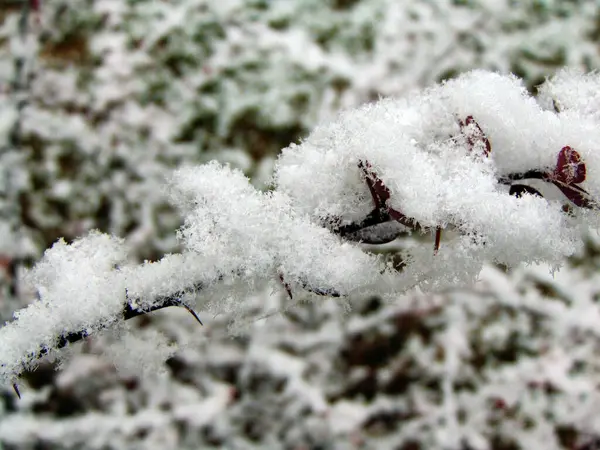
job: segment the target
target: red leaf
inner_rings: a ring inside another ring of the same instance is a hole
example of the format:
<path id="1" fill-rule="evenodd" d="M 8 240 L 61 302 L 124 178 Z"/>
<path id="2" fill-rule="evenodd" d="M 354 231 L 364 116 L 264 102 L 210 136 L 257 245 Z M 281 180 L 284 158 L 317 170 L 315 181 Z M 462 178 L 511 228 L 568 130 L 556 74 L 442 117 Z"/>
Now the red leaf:
<path id="1" fill-rule="evenodd" d="M 577 206 L 590 209 L 596 206 L 594 201 L 590 198 L 588 193 L 584 190 L 578 186 L 574 185 L 567 185 L 558 181 L 552 181 L 562 192 L 569 200 Z"/>
<path id="2" fill-rule="evenodd" d="M 371 170 L 371 164 L 367 161 L 364 163 L 359 161 L 358 165 L 365 175 L 366 181 L 373 198 L 373 200 L 377 209 L 386 207 L 386 203 L 390 196 L 390 192 L 381 179 Z"/>
<path id="3" fill-rule="evenodd" d="M 465 120 L 466 121 L 459 120 L 460 129 L 462 134 L 466 137 L 468 146 L 470 151 L 472 152 L 477 144 L 480 143 L 484 145 L 484 155 L 488 157 L 491 152 L 491 144 L 489 140 L 473 116 L 469 115 Z"/>
<path id="4" fill-rule="evenodd" d="M 564 146 L 559 153 L 556 167 L 553 178 L 562 183 L 569 185 L 576 183 L 582 183 L 586 178 L 586 167 L 579 153 L 569 146 Z"/>

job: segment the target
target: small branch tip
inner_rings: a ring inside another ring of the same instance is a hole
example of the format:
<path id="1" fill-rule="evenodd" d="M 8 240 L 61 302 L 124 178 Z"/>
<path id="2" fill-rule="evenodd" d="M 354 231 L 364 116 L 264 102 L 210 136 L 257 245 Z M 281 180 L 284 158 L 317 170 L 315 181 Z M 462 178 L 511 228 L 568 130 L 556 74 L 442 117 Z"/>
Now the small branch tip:
<path id="1" fill-rule="evenodd" d="M 182 306 L 196 319 L 196 320 L 199 324 L 203 326 L 203 323 L 195 311 L 189 307 L 185 305 Z"/>
<path id="2" fill-rule="evenodd" d="M 15 383 L 14 382 L 12 386 L 18 398 L 21 399 L 21 395 L 17 384 Z"/>

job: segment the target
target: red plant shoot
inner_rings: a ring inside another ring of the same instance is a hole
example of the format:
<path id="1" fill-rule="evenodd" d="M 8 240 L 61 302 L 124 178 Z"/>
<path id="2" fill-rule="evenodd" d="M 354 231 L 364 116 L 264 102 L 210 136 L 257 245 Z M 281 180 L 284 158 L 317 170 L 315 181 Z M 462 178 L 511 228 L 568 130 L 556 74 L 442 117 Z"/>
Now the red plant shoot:
<path id="1" fill-rule="evenodd" d="M 492 149 L 490 141 L 478 123 L 471 114 L 464 120 L 459 120 L 460 129 L 462 134 L 465 136 L 470 153 L 478 146 L 483 146 L 484 150 L 484 154 L 486 157 L 490 155 Z"/>
<path id="2" fill-rule="evenodd" d="M 559 188 L 568 199 L 577 206 L 587 208 L 592 208 L 595 204 L 589 197 L 588 193 L 577 184 L 584 182 L 586 178 L 586 167 L 579 153 L 569 146 L 564 146 L 560 151 L 558 155 L 556 168 L 553 173 L 546 175 L 546 178 Z"/>

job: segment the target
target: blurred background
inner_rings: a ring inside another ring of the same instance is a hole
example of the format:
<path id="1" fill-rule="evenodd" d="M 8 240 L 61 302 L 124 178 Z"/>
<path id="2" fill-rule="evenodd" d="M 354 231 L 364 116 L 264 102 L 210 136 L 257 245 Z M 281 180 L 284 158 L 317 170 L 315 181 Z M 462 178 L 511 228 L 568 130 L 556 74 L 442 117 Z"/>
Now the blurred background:
<path id="1" fill-rule="evenodd" d="M 175 234 L 181 220 L 165 199 L 164 181 L 175 168 L 217 159 L 244 170 L 258 189 L 267 189 L 277 153 L 338 111 L 386 96 L 398 96 L 478 67 L 522 76 L 531 91 L 564 65 L 589 71 L 600 68 L 600 2 L 591 0 L 0 0 L 0 318 L 4 321 L 35 297 L 18 279 L 60 236 L 69 241 L 95 228 L 127 239 L 136 261 L 153 260 L 179 249 Z M 327 299 L 310 297 L 289 306 L 285 290 L 243 299 L 249 320 L 231 330 L 231 317 L 202 315 L 206 326 L 200 328 L 185 311 L 163 310 L 130 322 L 130 334 L 144 341 L 159 331 L 179 349 L 162 367 L 142 372 L 114 366 L 110 348 L 117 335 L 95 336 L 71 348 L 66 362 L 46 361 L 23 378 L 20 401 L 9 386 L 0 386 L 0 444 L 2 449 L 332 449 L 591 450 L 600 447 L 600 243 L 591 235 L 586 250 L 553 277 L 544 266 L 509 270 L 488 266 L 476 286 L 427 295 L 405 294 L 389 305 L 377 298 Z M 397 256 L 403 240 L 376 250 Z"/>

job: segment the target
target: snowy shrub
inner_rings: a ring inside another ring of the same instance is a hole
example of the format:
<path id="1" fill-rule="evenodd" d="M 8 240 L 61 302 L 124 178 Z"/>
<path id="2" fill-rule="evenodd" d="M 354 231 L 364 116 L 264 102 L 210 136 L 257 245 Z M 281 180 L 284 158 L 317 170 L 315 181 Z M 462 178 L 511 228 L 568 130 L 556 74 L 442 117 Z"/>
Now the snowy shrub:
<path id="1" fill-rule="evenodd" d="M 68 245 L 61 241 L 48 250 L 29 275 L 40 299 L 15 315 L 15 320 L 0 330 L 0 357 L 3 381 L 8 383 L 44 355 L 127 318 L 168 306 L 189 304 L 196 292 L 212 314 L 237 311 L 244 297 L 265 288 L 265 283 L 280 284 L 291 295 L 300 288 L 323 296 L 377 295 L 390 299 L 413 287 L 433 289 L 473 282 L 487 261 L 513 266 L 522 263 L 545 262 L 555 267 L 582 247 L 582 236 L 590 226 L 596 226 L 600 181 L 593 176 L 600 168 L 597 147 L 600 137 L 594 117 L 575 108 L 559 112 L 542 109 L 515 77 L 476 71 L 402 99 L 385 99 L 341 114 L 336 121 L 318 127 L 305 141 L 282 151 L 274 174 L 275 191 L 258 192 L 241 172 L 215 162 L 176 171 L 171 181 L 171 197 L 185 218 L 178 235 L 187 250 L 141 266 L 127 265 L 127 250 L 113 238 L 95 232 Z M 364 252 L 357 243 L 381 243 L 391 241 L 404 230 L 430 232 L 436 236 L 435 246 L 415 246 L 405 255 L 404 266 L 400 271 L 378 256 Z M 451 229 L 455 237 L 442 242 L 442 231 Z"/>

